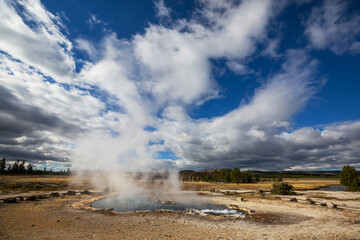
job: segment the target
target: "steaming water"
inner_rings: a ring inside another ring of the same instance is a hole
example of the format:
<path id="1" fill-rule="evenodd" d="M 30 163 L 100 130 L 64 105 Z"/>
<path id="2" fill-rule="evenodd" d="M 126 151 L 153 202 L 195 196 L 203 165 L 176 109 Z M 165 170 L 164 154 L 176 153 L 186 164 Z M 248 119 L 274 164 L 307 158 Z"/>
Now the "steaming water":
<path id="1" fill-rule="evenodd" d="M 150 210 L 165 210 L 182 211 L 188 209 L 192 209 L 199 210 L 206 214 L 219 215 L 225 215 L 240 214 L 235 210 L 229 210 L 226 206 L 218 205 L 207 203 L 175 203 L 177 204 L 156 202 L 156 201 L 144 195 L 127 195 L 125 196 L 119 196 L 101 199 L 92 203 L 92 207 L 99 208 L 111 208 L 119 212 L 141 211 Z"/>

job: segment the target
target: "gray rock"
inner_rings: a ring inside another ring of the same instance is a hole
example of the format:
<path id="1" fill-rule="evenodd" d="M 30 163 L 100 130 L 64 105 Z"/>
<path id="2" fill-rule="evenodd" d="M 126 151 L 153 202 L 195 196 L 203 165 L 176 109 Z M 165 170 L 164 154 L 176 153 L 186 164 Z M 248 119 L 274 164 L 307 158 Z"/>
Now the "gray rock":
<path id="1" fill-rule="evenodd" d="M 76 192 L 71 190 L 70 189 L 67 193 L 67 195 L 76 195 Z"/>
<path id="2" fill-rule="evenodd" d="M 48 195 L 51 197 L 58 197 L 61 195 L 57 192 L 53 192 Z"/>
<path id="3" fill-rule="evenodd" d="M 27 196 L 26 201 L 36 201 L 37 199 L 38 198 L 34 195 L 28 197 Z"/>
<path id="4" fill-rule="evenodd" d="M 315 201 L 311 200 L 313 199 L 307 198 L 306 197 L 306 202 L 313 205 L 315 204 Z"/>

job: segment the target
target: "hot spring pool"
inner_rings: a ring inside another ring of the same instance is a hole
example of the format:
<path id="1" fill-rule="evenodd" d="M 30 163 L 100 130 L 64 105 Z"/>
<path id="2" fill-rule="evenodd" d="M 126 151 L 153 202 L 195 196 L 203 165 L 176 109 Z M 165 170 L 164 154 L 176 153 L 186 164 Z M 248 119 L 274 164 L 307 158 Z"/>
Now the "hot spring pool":
<path id="1" fill-rule="evenodd" d="M 94 202 L 90 205 L 95 208 L 106 209 L 112 208 L 114 210 L 120 212 L 143 211 L 167 210 L 178 211 L 183 211 L 188 209 L 197 210 L 205 214 L 218 215 L 238 215 L 241 213 L 236 210 L 227 208 L 226 206 L 207 203 L 202 202 L 200 203 L 186 203 L 176 202 L 175 204 L 171 202 L 160 202 L 153 199 L 145 195 L 126 195 L 124 196 L 120 196 L 105 198 Z"/>

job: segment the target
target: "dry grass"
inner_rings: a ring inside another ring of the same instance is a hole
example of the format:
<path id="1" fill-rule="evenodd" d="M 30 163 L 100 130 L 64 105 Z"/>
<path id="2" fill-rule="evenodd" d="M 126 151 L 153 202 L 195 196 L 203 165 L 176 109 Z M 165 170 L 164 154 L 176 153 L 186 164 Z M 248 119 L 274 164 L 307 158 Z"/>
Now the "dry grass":
<path id="1" fill-rule="evenodd" d="M 248 184 L 224 183 L 220 183 L 198 182 L 183 182 L 183 190 L 193 190 L 200 191 L 201 189 L 232 190 L 270 190 L 274 182 L 263 182 Z M 308 178 L 298 178 L 300 179 L 292 178 L 284 179 L 282 180 L 294 186 L 295 190 L 306 190 L 315 189 L 331 185 L 335 185 L 340 184 L 339 179 L 330 179 Z"/>
<path id="2" fill-rule="evenodd" d="M 72 188 L 81 189 L 89 186 L 89 178 L 80 179 L 76 178 L 77 182 L 81 185 L 74 185 L 74 177 L 70 176 L 44 175 L 6 175 L 4 176 L 0 176 L 0 194 L 15 193 L 22 193 L 32 191 L 52 191 L 57 190 L 66 189 L 71 186 Z"/>

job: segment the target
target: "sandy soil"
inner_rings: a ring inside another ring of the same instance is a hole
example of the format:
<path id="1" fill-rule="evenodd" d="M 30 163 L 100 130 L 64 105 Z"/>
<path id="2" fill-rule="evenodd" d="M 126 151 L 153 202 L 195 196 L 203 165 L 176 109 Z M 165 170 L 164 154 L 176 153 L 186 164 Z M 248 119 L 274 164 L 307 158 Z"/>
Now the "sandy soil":
<path id="1" fill-rule="evenodd" d="M 216 220 L 209 218 L 181 213 L 171 212 L 123 213 L 115 213 L 108 211 L 97 211 L 77 209 L 70 205 L 95 197 L 90 195 L 68 196 L 44 199 L 34 202 L 26 201 L 10 204 L 0 203 L 0 239 L 360 239 L 360 211 L 356 209 L 341 208 L 337 209 L 331 209 L 317 205 L 310 205 L 302 201 L 295 203 L 288 200 L 276 200 L 249 198 L 244 201 L 240 202 L 239 198 L 216 193 L 206 193 L 205 197 L 210 201 L 223 204 L 234 204 L 255 210 L 247 219 L 233 220 Z M 345 204 L 349 206 L 360 207 L 360 193 L 340 193 L 330 193 L 332 201 L 339 204 Z M 317 194 L 318 200 L 327 201 L 328 194 L 323 192 L 312 192 L 308 194 Z M 296 196 L 305 199 L 308 195 Z"/>

